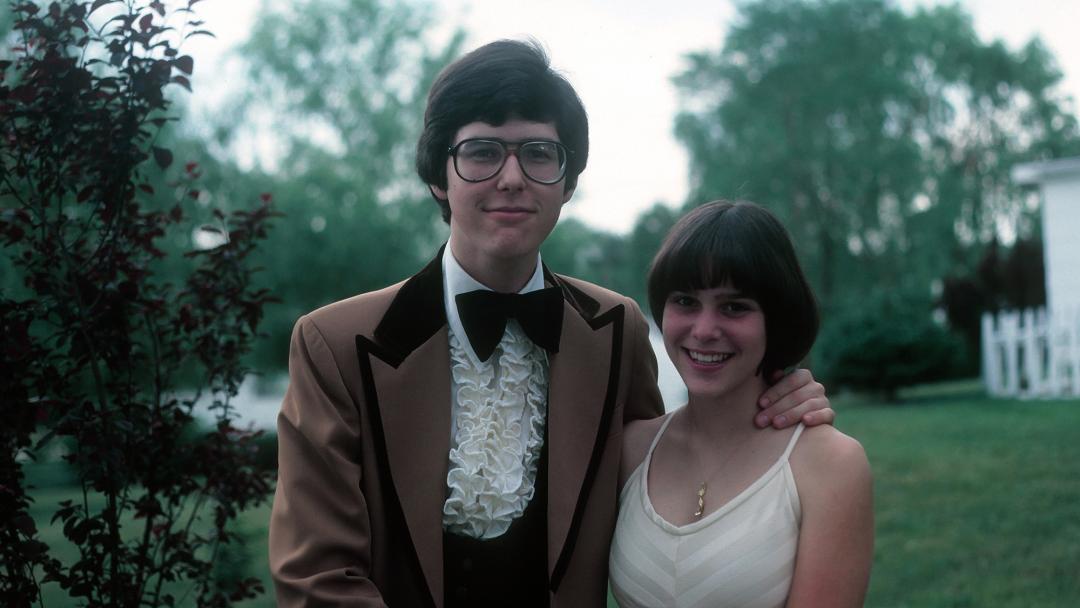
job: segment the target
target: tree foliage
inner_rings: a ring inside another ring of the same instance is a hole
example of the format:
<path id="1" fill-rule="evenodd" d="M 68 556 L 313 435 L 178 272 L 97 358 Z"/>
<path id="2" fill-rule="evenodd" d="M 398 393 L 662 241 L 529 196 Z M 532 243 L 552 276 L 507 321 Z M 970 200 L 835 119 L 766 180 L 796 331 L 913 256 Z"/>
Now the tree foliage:
<path id="1" fill-rule="evenodd" d="M 230 103 L 234 110 L 223 112 L 215 130 L 222 145 L 215 153 L 217 166 L 207 185 L 217 198 L 242 198 L 269 186 L 287 220 L 274 232 L 272 245 L 259 253 L 259 263 L 268 270 L 261 279 L 283 298 L 284 306 L 276 307 L 266 325 L 271 338 L 257 362 L 260 368 L 284 369 L 289 331 L 299 315 L 338 299 L 398 282 L 421 268 L 445 235 L 436 206 L 414 172 L 413 161 L 428 89 L 438 71 L 460 52 L 460 32 L 437 50 L 428 40 L 432 17 L 423 5 L 375 0 L 305 0 L 301 2 L 264 2 L 250 37 L 238 52 L 248 76 L 244 89 Z M 233 160 L 252 147 L 264 151 L 253 170 Z"/>
<path id="2" fill-rule="evenodd" d="M 0 385 L 5 423 L 0 438 L 0 603 L 16 607 L 38 602 L 42 584 L 57 584 L 71 597 L 93 606 L 174 606 L 178 589 L 193 594 L 200 605 L 223 605 L 256 594 L 260 583 L 215 575 L 214 559 L 233 538 L 228 525 L 240 511 L 267 498 L 273 472 L 254 461 L 253 444 L 259 433 L 237 428 L 230 400 L 247 371 L 240 361 L 255 339 L 269 293 L 254 286 L 252 256 L 275 213 L 266 200 L 232 213 L 211 212 L 220 229 L 216 246 L 190 251 L 191 271 L 174 282 L 160 278 L 165 238 L 190 226 L 200 170 L 194 163 L 174 168 L 173 153 L 154 138 L 171 117 L 166 92 L 173 84 L 189 89 L 194 60 L 177 50 L 184 39 L 206 33 L 191 9 L 199 0 L 189 0 L 171 13 L 158 1 L 96 0 L 49 3 L 10 2 L 18 44 L 11 59 L 0 62 L 0 240 L 8 265 L 0 299 Z M 63 561 L 39 540 L 23 465 L 60 444 L 81 490 L 80 499 L 62 502 L 51 520 L 78 551 L 73 560 Z M 206 433 L 194 429 L 192 412 L 199 397 L 206 396 L 217 423 Z M 158 172 L 169 168 L 175 201 L 168 208 L 154 205 Z M 181 398 L 177 382 L 185 368 L 199 380 L 199 394 Z"/>
<path id="3" fill-rule="evenodd" d="M 912 293 L 901 290 L 880 292 L 863 296 L 854 305 L 838 306 L 831 322 L 824 326 L 820 342 L 825 346 L 816 361 L 817 375 L 826 378 L 831 385 L 880 392 L 889 401 L 896 401 L 899 388 L 914 384 L 932 382 L 954 377 L 969 360 L 961 338 L 932 320 L 930 298 L 924 293 Z"/>
<path id="4" fill-rule="evenodd" d="M 767 0 L 740 4 L 738 17 L 720 51 L 702 51 L 688 56 L 689 67 L 676 78 L 685 108 L 677 120 L 677 134 L 691 152 L 692 202 L 719 197 L 746 198 L 768 205 L 790 229 L 808 272 L 826 306 L 874 285 L 908 285 L 927 290 L 932 279 L 972 269 L 983 246 L 999 234 L 1029 235 L 1035 227 L 1009 180 L 1009 170 L 1016 162 L 1074 154 L 1079 150 L 1077 121 L 1056 86 L 1062 77 L 1052 57 L 1037 39 L 1012 52 L 999 42 L 985 43 L 975 34 L 970 17 L 957 5 L 937 6 L 906 13 L 887 0 Z"/>
<path id="5" fill-rule="evenodd" d="M 1019 310 L 1040 307 L 1046 305 L 1045 276 L 1042 242 L 1034 239 L 1019 239 L 1008 249 L 993 240 L 985 250 L 974 272 L 969 275 L 950 276 L 943 279 L 940 303 L 951 325 L 964 339 L 970 353 L 979 353 L 981 348 L 981 320 L 984 313 L 1008 309 Z M 971 360 L 968 371 L 978 373 L 978 361 Z"/>

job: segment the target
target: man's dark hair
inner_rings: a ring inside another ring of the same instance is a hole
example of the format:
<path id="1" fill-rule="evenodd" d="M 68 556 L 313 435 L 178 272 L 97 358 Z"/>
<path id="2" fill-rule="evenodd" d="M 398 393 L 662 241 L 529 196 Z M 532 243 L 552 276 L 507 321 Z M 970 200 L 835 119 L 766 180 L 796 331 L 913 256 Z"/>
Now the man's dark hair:
<path id="1" fill-rule="evenodd" d="M 564 185 L 566 189 L 576 188 L 578 175 L 585 169 L 588 153 L 588 122 L 583 104 L 568 81 L 552 69 L 547 55 L 536 42 L 500 40 L 478 48 L 446 67 L 436 79 L 429 92 L 423 130 L 417 143 L 416 169 L 424 183 L 447 189 L 447 153 L 458 130 L 465 125 L 479 120 L 497 127 L 512 119 L 554 123 L 561 142 L 570 150 Z M 436 198 L 444 220 L 449 222 L 450 212 L 448 201 Z"/>
<path id="2" fill-rule="evenodd" d="M 816 337 L 819 326 L 818 308 L 812 291 L 799 264 L 788 233 L 774 215 L 762 207 L 748 202 L 714 201 L 695 208 L 678 221 L 666 237 L 651 266 L 648 277 L 648 296 L 651 312 L 656 323 L 661 329 L 665 303 L 673 292 L 709 289 L 728 284 L 756 301 L 763 311 L 766 325 L 766 349 L 761 368 L 768 380 L 776 370 L 795 365 L 808 353 Z"/>

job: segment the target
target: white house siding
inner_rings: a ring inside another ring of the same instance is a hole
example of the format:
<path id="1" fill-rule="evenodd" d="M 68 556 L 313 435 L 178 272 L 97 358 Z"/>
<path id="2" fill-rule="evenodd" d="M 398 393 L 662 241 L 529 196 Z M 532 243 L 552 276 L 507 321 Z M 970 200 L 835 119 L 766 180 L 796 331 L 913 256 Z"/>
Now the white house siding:
<path id="1" fill-rule="evenodd" d="M 1050 179 L 1043 183 L 1043 235 L 1047 301 L 1050 311 L 1063 310 L 1080 302 L 1080 170 L 1078 173 L 1064 178 Z"/>
<path id="2" fill-rule="evenodd" d="M 1048 306 L 1034 310 L 1004 311 L 996 315 L 984 315 L 982 322 L 983 352 L 983 377 L 989 394 L 997 396 L 1042 397 L 1061 397 L 1080 396 L 1080 267 L 1080 157 L 1024 164 L 1014 168 L 1012 176 L 1019 183 L 1041 188 L 1045 279 Z"/>

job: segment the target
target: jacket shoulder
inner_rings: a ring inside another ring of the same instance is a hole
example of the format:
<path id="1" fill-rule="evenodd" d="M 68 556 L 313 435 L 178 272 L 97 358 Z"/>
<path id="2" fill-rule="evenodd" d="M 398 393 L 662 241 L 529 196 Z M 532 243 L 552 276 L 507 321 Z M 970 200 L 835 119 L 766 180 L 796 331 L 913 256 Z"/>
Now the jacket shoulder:
<path id="1" fill-rule="evenodd" d="M 633 299 L 614 291 L 587 281 L 565 275 L 557 274 L 558 279 L 571 288 L 581 292 L 598 303 L 601 311 L 606 310 L 618 305 L 624 305 L 634 312 L 640 310 L 637 304 Z"/>
<path id="2" fill-rule="evenodd" d="M 371 335 L 391 304 L 404 282 L 404 281 L 375 291 L 358 294 L 323 306 L 305 315 L 301 319 L 313 324 L 325 335 L 345 335 L 351 340 L 356 335 Z"/>

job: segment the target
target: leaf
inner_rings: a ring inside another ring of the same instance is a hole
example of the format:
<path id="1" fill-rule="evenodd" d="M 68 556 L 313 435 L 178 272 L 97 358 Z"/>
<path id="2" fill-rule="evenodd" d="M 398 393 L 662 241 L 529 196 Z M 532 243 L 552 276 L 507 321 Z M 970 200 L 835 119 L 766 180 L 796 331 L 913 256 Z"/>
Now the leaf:
<path id="1" fill-rule="evenodd" d="M 119 1 L 120 0 L 95 0 L 91 6 L 90 13 L 92 13 L 102 6 Z"/>
<path id="2" fill-rule="evenodd" d="M 189 55 L 184 55 L 172 61 L 173 65 L 183 72 L 189 75 L 193 73 L 193 58 Z"/>
<path id="3" fill-rule="evenodd" d="M 191 85 L 189 79 L 183 76 L 177 75 L 172 78 L 171 81 L 172 82 L 180 85 L 190 92 L 192 91 Z"/>
<path id="4" fill-rule="evenodd" d="M 149 13 L 142 17 L 139 21 L 139 26 L 141 31 L 145 33 L 150 29 L 152 25 L 153 15 Z"/>
<path id="5" fill-rule="evenodd" d="M 157 12 L 158 12 L 159 16 L 164 17 L 165 15 L 165 8 L 163 4 L 158 0 L 154 0 L 148 5 Z"/>
<path id="6" fill-rule="evenodd" d="M 204 35 L 209 36 L 216 39 L 216 35 L 211 32 L 207 30 L 196 30 L 185 35 L 185 39 L 200 35 Z"/>
<path id="7" fill-rule="evenodd" d="M 153 146 L 152 150 L 154 158 L 158 165 L 163 169 L 169 168 L 173 161 L 173 155 L 171 151 L 167 149 L 155 146 Z"/>
<path id="8" fill-rule="evenodd" d="M 86 201 L 91 195 L 95 187 L 94 185 L 88 185 L 79 192 L 77 196 L 77 202 L 81 203 Z"/>

